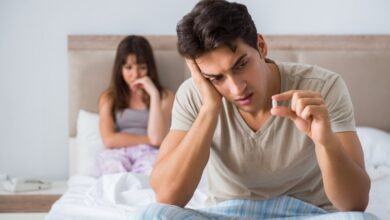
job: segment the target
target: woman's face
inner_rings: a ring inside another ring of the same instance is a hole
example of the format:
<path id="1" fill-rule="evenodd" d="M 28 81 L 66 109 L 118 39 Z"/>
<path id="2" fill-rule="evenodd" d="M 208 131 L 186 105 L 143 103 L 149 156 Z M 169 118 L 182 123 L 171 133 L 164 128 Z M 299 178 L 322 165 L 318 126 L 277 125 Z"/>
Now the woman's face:
<path id="1" fill-rule="evenodd" d="M 122 75 L 124 79 L 131 89 L 131 87 L 132 83 L 137 79 L 142 77 L 147 76 L 148 69 L 146 63 L 137 63 L 137 59 L 135 55 L 133 54 L 129 54 L 127 57 L 126 62 L 122 67 Z"/>

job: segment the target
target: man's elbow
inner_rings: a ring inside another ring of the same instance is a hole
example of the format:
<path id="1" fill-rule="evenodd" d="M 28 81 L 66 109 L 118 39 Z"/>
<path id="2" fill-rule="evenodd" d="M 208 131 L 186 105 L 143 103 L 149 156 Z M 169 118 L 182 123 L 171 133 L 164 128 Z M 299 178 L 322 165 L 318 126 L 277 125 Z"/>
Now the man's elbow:
<path id="1" fill-rule="evenodd" d="M 153 177 L 153 172 L 150 181 L 150 183 L 155 193 L 156 197 L 156 201 L 160 203 L 178 206 L 180 207 L 184 207 L 188 202 L 192 196 L 192 195 L 189 196 L 181 190 L 173 186 L 173 184 L 165 185 L 159 181 L 158 181 L 154 178 Z"/>
<path id="2" fill-rule="evenodd" d="M 338 209 L 343 212 L 348 212 L 353 211 L 364 212 L 366 209 L 368 205 L 368 199 L 365 201 L 361 201 L 357 203 L 345 205 L 339 206 Z"/>
<path id="3" fill-rule="evenodd" d="M 369 199 L 369 192 L 360 194 L 360 196 L 348 201 L 342 202 L 344 203 L 340 202 L 336 207 L 341 211 L 346 212 L 351 211 L 355 211 L 364 212 L 366 209 L 368 205 Z"/>
<path id="4" fill-rule="evenodd" d="M 168 192 L 167 190 L 163 192 L 156 192 L 156 202 L 166 204 L 178 206 L 184 208 L 184 207 L 187 203 L 188 202 L 187 199 L 183 198 L 183 194 L 178 193 L 174 193 Z"/>
<path id="5" fill-rule="evenodd" d="M 355 209 L 350 211 L 357 211 L 364 212 L 366 209 L 368 205 L 368 199 L 365 201 L 361 202 L 361 204 L 360 204 L 353 208 Z"/>
<path id="6" fill-rule="evenodd" d="M 371 186 L 371 182 L 369 178 L 367 180 L 366 187 L 361 191 L 360 196 L 357 197 L 354 202 L 350 202 L 353 204 L 351 204 L 347 207 L 344 207 L 347 209 L 343 211 L 357 211 L 364 212 L 366 209 L 368 205 L 369 201 L 369 193 Z"/>

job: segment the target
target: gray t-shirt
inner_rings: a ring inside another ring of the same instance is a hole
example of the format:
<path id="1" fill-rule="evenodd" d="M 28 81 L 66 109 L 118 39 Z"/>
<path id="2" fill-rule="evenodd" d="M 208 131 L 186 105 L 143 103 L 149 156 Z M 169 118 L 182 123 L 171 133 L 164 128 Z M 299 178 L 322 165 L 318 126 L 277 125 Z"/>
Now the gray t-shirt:
<path id="1" fill-rule="evenodd" d="M 265 199 L 278 196 L 286 195 L 294 197 L 328 210 L 335 210 L 325 194 L 321 174 L 315 153 L 315 147 L 313 141 L 303 133 L 298 130 L 293 122 L 287 118 L 271 116 L 260 130 L 254 131 L 248 126 L 238 111 L 237 107 L 223 98 L 223 106 L 219 116 L 212 142 L 210 157 L 206 168 L 210 194 L 208 201 L 212 204 L 231 199 Z M 355 131 L 355 125 L 353 113 L 353 108 L 347 87 L 339 75 L 319 67 L 301 64 L 276 62 L 281 76 L 281 92 L 292 90 L 310 90 L 320 92 L 325 100 L 330 117 L 332 130 L 336 132 L 349 131 Z M 177 130 L 188 131 L 196 118 L 202 104 L 201 97 L 191 77 L 183 83 L 177 92 L 173 108 L 171 130 Z M 290 102 L 283 102 L 282 105 L 288 106 Z"/>
<path id="2" fill-rule="evenodd" d="M 134 134 L 147 135 L 147 129 L 149 117 L 149 110 L 142 110 L 127 108 L 122 111 L 116 113 L 116 128 L 118 131 L 125 132 L 130 134 Z"/>

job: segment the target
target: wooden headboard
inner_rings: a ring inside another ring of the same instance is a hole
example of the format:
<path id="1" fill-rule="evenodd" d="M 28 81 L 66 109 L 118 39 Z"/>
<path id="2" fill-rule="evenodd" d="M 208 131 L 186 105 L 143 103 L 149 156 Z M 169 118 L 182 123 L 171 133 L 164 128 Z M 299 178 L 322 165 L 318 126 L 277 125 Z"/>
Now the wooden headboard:
<path id="1" fill-rule="evenodd" d="M 390 35 L 388 36 L 264 36 L 270 51 L 268 57 L 281 61 L 289 61 L 313 64 L 326 68 L 341 74 L 349 88 L 354 106 L 357 126 L 369 126 L 379 128 L 390 132 L 390 92 L 388 84 L 390 84 Z M 68 36 L 69 78 L 69 137 L 74 137 L 76 133 L 76 120 L 78 111 L 82 109 L 93 112 L 98 112 L 98 98 L 101 92 L 108 86 L 116 48 L 123 36 L 82 36 Z M 184 61 L 179 55 L 176 48 L 176 36 L 146 36 L 152 45 L 155 55 L 161 81 L 163 85 L 173 90 L 177 89 L 181 82 L 191 76 Z"/>

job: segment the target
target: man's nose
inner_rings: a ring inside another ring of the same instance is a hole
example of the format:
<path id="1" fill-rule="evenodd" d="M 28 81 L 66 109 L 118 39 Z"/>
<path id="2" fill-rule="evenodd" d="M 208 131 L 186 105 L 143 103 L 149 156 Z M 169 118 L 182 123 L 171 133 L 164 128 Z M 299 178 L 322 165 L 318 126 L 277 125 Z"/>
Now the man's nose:
<path id="1" fill-rule="evenodd" d="M 233 95 L 244 95 L 241 93 L 243 93 L 247 85 L 247 84 L 244 80 L 239 77 L 232 76 L 234 77 L 231 77 L 229 81 L 230 81 L 229 85 L 230 91 Z"/>

